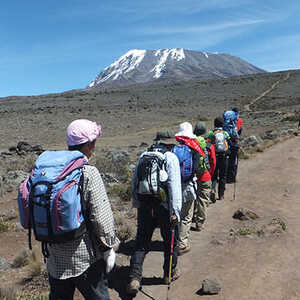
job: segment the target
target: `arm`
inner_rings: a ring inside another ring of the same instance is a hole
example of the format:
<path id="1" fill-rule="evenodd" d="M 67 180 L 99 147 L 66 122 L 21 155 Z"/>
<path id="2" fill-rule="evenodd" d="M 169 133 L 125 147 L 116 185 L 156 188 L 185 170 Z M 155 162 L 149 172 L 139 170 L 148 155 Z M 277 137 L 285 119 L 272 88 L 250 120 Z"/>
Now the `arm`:
<path id="1" fill-rule="evenodd" d="M 167 186 L 168 190 L 168 195 L 170 206 L 170 215 L 171 215 L 175 214 L 179 223 L 180 220 L 180 215 L 182 204 L 182 194 L 181 183 L 180 168 L 178 159 L 175 154 L 174 154 L 170 152 L 166 152 L 166 170 L 168 174 Z"/>
<path id="2" fill-rule="evenodd" d="M 91 225 L 91 229 L 100 247 L 104 247 L 104 249 L 109 249 L 114 247 L 118 245 L 119 241 L 116 235 L 115 230 L 113 215 L 108 197 L 100 174 L 97 168 L 90 166 L 86 166 L 87 172 L 84 174 L 88 176 L 86 186 L 83 188 L 85 189 L 84 193 L 87 198 L 87 209 L 89 220 Z"/>
<path id="3" fill-rule="evenodd" d="M 132 203 L 132 207 L 137 208 L 139 207 L 139 203 L 137 199 L 137 186 L 138 182 L 137 177 L 137 171 L 140 160 L 139 159 L 136 165 L 135 169 L 132 175 L 131 181 L 131 185 Z"/>
<path id="4" fill-rule="evenodd" d="M 213 144 L 211 144 L 210 149 L 210 153 L 209 157 L 210 161 L 210 175 L 213 176 L 216 166 L 216 162 L 215 147 Z"/>

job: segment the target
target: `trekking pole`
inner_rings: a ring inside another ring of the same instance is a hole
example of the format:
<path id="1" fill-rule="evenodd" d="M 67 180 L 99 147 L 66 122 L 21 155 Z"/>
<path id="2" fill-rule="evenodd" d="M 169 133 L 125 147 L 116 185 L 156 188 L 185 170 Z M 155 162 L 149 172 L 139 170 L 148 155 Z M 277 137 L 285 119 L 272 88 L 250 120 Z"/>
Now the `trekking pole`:
<path id="1" fill-rule="evenodd" d="M 236 159 L 235 165 L 236 163 L 236 170 L 235 175 L 234 186 L 233 201 L 235 201 L 236 197 L 236 180 L 237 176 L 238 164 L 238 153 Z"/>
<path id="2" fill-rule="evenodd" d="M 235 201 L 236 195 L 236 180 L 234 183 L 234 190 L 233 197 L 233 201 Z"/>
<path id="3" fill-rule="evenodd" d="M 170 257 L 169 268 L 168 285 L 167 296 L 166 300 L 169 300 L 169 294 L 171 283 L 171 279 L 172 263 L 173 254 L 174 240 L 174 234 L 175 230 L 173 227 L 172 231 L 171 240 L 171 248 Z"/>

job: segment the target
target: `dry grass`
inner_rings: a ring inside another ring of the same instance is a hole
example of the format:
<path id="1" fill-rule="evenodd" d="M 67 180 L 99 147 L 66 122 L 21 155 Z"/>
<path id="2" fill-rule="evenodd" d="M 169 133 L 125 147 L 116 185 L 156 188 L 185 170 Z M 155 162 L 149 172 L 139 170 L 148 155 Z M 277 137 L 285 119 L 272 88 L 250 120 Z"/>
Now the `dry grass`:
<path id="1" fill-rule="evenodd" d="M 39 276 L 40 276 L 45 268 L 43 263 L 40 250 L 38 250 L 34 249 L 31 253 L 29 260 L 28 267 L 29 277 L 32 278 Z"/>
<path id="2" fill-rule="evenodd" d="M 20 253 L 16 256 L 12 264 L 12 267 L 17 268 L 19 268 L 25 266 L 29 264 L 30 256 L 31 255 L 30 251 L 26 249 L 22 249 Z"/>

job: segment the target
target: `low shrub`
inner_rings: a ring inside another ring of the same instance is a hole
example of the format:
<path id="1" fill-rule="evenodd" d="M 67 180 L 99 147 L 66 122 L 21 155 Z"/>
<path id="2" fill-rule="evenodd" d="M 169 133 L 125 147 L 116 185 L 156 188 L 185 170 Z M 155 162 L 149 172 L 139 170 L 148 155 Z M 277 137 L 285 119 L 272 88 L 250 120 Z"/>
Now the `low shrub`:
<path id="1" fill-rule="evenodd" d="M 28 250 L 24 249 L 22 249 L 20 253 L 15 258 L 12 264 L 12 267 L 15 268 L 19 268 L 25 266 L 29 264 L 30 254 L 30 252 Z"/>
<path id="2" fill-rule="evenodd" d="M 0 219 L 0 233 L 3 232 L 7 232 L 9 230 L 10 226 L 9 222 L 5 221 L 2 219 Z"/>
<path id="3" fill-rule="evenodd" d="M 107 192 L 109 196 L 116 196 L 120 198 L 122 200 L 120 201 L 129 202 L 131 199 L 131 188 L 130 184 L 126 183 L 122 183 L 124 184 L 116 184 L 108 188 Z"/>

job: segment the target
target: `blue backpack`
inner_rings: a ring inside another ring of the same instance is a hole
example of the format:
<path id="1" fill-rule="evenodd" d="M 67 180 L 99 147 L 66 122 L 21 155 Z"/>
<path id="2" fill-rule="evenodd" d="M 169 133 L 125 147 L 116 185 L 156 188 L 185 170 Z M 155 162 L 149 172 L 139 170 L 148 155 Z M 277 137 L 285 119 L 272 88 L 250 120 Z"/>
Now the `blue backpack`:
<path id="1" fill-rule="evenodd" d="M 234 111 L 230 110 L 223 113 L 224 124 L 223 129 L 229 133 L 231 139 L 237 139 L 240 137 L 238 136 L 237 123 L 238 113 Z"/>
<path id="2" fill-rule="evenodd" d="M 28 229 L 29 239 L 29 247 L 31 250 L 31 229 L 33 229 L 36 240 L 46 243 L 61 243 L 77 239 L 83 235 L 86 231 L 86 224 L 84 220 L 84 214 L 82 202 L 82 168 L 87 162 L 82 153 L 78 151 L 46 151 L 38 157 L 31 173 L 26 180 L 21 183 L 18 194 L 18 204 L 21 224 L 23 228 Z"/>
<path id="3" fill-rule="evenodd" d="M 193 157 L 191 149 L 186 145 L 182 144 L 181 144 L 174 146 L 172 149 L 172 151 L 178 158 L 180 166 L 181 176 L 182 182 L 185 182 L 189 180 L 193 177 L 194 173 L 193 164 Z"/>

